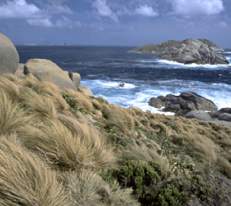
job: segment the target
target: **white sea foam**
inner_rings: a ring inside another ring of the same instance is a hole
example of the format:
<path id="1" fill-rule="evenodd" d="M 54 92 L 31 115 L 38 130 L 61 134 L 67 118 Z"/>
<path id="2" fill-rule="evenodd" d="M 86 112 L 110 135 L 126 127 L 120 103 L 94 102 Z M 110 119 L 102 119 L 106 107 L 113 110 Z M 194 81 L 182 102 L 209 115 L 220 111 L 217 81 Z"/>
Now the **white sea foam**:
<path id="1" fill-rule="evenodd" d="M 100 86 L 105 88 L 109 88 L 124 89 L 132 89 L 136 88 L 136 85 L 130 83 L 114 81 L 97 80 L 93 80 L 96 86 Z M 122 86 L 120 85 L 123 84 Z"/>
<path id="2" fill-rule="evenodd" d="M 162 113 L 168 115 L 173 115 L 173 113 L 169 113 L 161 112 L 159 109 L 149 106 L 148 102 L 150 98 L 155 97 L 162 95 L 164 96 L 170 94 L 178 95 L 182 92 L 189 91 L 195 92 L 202 96 L 211 100 L 219 107 L 217 108 L 231 107 L 231 85 L 226 84 L 222 83 L 205 83 L 197 81 L 176 80 L 172 80 L 160 81 L 153 82 L 153 86 L 145 83 L 137 82 L 133 84 L 127 83 L 126 89 L 122 89 L 118 88 L 119 82 L 115 81 L 97 80 L 83 80 L 82 83 L 87 86 L 91 88 L 93 92 L 96 96 L 100 96 L 104 98 L 111 103 L 115 104 L 120 105 L 126 108 L 131 107 L 137 107 L 145 111 L 150 111 L 154 113 Z"/>
<path id="3" fill-rule="evenodd" d="M 182 67 L 189 68 L 208 68 L 208 69 L 210 68 L 215 69 L 213 68 L 230 67 L 231 65 L 231 64 L 219 64 L 215 65 L 207 64 L 198 64 L 194 63 L 190 64 L 185 64 L 174 61 L 167 60 L 161 59 L 157 60 L 156 61 L 156 62 L 162 64 L 166 65 L 170 65 Z"/>

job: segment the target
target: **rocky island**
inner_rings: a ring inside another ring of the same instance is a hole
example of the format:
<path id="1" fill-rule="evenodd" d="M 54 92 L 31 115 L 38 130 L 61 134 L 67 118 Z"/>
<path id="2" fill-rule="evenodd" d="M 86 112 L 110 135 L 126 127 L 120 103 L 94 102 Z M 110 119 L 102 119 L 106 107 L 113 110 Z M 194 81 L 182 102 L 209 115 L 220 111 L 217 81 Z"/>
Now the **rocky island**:
<path id="1" fill-rule="evenodd" d="M 154 45 L 149 45 L 136 49 L 136 51 L 144 53 L 151 53 L 162 59 L 179 62 L 179 63 L 188 64 L 194 63 L 199 64 L 227 64 L 229 63 L 227 59 L 225 57 L 223 53 L 223 49 L 219 48 L 217 45 L 210 41 L 206 39 L 195 39 L 197 40 L 189 39 L 185 39 L 187 40 L 179 41 L 171 40 L 160 44 Z"/>
<path id="2" fill-rule="evenodd" d="M 231 128 L 226 126 L 214 123 L 185 118 L 181 116 L 167 116 L 145 112 L 136 108 L 126 109 L 109 103 L 101 98 L 96 97 L 87 89 L 82 87 L 79 74 L 64 71 L 56 64 L 50 60 L 36 59 L 29 60 L 24 64 L 19 64 L 19 57 L 15 47 L 8 38 L 0 33 L 0 199 L 0 205 L 7 206 L 168 206 L 209 206 L 220 205 L 227 206 L 231 205 Z M 166 105 L 170 102 L 176 102 L 171 109 L 185 107 L 184 113 L 191 109 L 211 108 L 216 113 L 217 108 L 210 102 L 195 94 L 184 94 L 179 97 L 162 98 L 159 102 L 152 101 L 153 105 Z M 220 117 L 224 112 L 227 117 L 231 116 L 230 108 L 215 114 Z"/>

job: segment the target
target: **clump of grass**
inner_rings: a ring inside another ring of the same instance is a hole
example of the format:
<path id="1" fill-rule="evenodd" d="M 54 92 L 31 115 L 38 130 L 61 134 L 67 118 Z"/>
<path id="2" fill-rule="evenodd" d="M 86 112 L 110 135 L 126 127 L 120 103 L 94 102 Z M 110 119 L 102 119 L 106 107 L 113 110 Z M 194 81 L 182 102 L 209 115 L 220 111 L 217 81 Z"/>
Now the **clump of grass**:
<path id="1" fill-rule="evenodd" d="M 74 205 L 79 206 L 137 206 L 140 204 L 131 196 L 132 190 L 130 189 L 121 189 L 118 184 L 114 183 L 110 186 L 99 176 L 97 174 L 83 170 L 79 175 L 75 174 L 68 175 L 67 180 L 68 188 L 70 189 L 71 193 L 74 203 Z"/>
<path id="2" fill-rule="evenodd" d="M 30 88 L 38 94 L 44 97 L 52 98 L 53 101 L 57 109 L 57 110 L 61 112 L 69 109 L 68 105 L 61 95 L 61 92 L 57 86 L 49 82 L 43 82 L 29 77 L 22 81 L 22 85 L 24 85 L 24 88 Z M 21 92 L 24 93 L 26 92 L 22 90 Z"/>
<path id="3" fill-rule="evenodd" d="M 25 110 L 30 113 L 37 116 L 39 118 L 52 118 L 50 119 L 56 118 L 57 114 L 57 111 L 54 102 L 52 98 L 47 96 L 43 96 L 36 93 L 36 92 L 29 88 L 25 88 L 23 93 L 21 94 L 20 98 Z"/>
<path id="4" fill-rule="evenodd" d="M 109 149 L 107 147 L 103 140 L 99 137 L 96 130 L 92 129 L 86 124 L 79 124 L 76 129 L 80 131 L 71 131 L 59 121 L 53 121 L 47 120 L 46 125 L 42 125 L 39 129 L 39 131 L 34 133 L 22 136 L 21 138 L 26 147 L 35 152 L 40 154 L 43 158 L 47 159 L 47 162 L 53 166 L 65 171 L 70 170 L 79 170 L 83 168 L 94 169 L 100 169 L 111 164 L 114 160 L 113 152 Z"/>
<path id="5" fill-rule="evenodd" d="M 33 154 L 29 152 L 17 143 L 12 141 L 7 140 L 6 141 L 7 137 L 1 137 L 0 146 L 0 205 L 5 206 L 14 206 L 18 205 L 33 206 L 37 205 L 58 206 L 69 205 L 69 198 L 62 185 L 58 183 L 56 174 L 52 171 L 39 159 Z"/>
<path id="6" fill-rule="evenodd" d="M 0 76 L 0 87 L 1 91 L 5 92 L 10 97 L 12 101 L 16 101 L 16 103 L 20 94 L 20 85 L 16 82 L 12 81 L 8 78 L 5 76 Z"/>
<path id="7" fill-rule="evenodd" d="M 128 134 L 132 131 L 134 130 L 134 120 L 132 116 L 130 114 L 128 110 L 126 110 L 114 105 L 105 105 L 102 109 L 103 116 L 105 119 L 106 123 L 108 127 L 115 127 L 119 129 L 126 134 Z"/>
<path id="8" fill-rule="evenodd" d="M 9 97 L 4 91 L 0 89 L 0 134 L 8 134 L 15 133 L 26 125 L 30 122 L 32 118 L 21 109 L 18 105 L 18 104 L 12 102 L 12 101 Z"/>
<path id="9" fill-rule="evenodd" d="M 80 92 L 75 91 L 71 90 L 67 90 L 63 95 L 64 98 L 72 109 L 75 111 L 76 110 L 78 110 L 82 112 L 89 112 L 87 113 L 94 111 L 94 108 L 91 99 L 91 97 L 85 95 Z"/>

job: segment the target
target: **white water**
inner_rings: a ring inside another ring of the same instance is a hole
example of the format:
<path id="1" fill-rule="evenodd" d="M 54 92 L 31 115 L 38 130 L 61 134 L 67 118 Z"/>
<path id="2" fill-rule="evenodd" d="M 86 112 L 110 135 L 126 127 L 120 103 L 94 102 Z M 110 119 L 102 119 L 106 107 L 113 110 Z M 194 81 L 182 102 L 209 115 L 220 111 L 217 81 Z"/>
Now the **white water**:
<path id="1" fill-rule="evenodd" d="M 137 107 L 145 111 L 150 111 L 156 113 L 162 113 L 161 111 L 148 105 L 149 98 L 170 94 L 178 95 L 182 92 L 186 91 L 190 91 L 195 92 L 211 100 L 220 108 L 231 107 L 231 85 L 220 83 L 205 83 L 197 81 L 176 80 L 158 81 L 154 82 L 154 84 L 150 85 L 143 82 L 137 82 L 131 83 L 130 81 L 125 83 L 125 88 L 119 87 L 120 81 L 93 80 L 83 80 L 82 83 L 87 86 L 91 88 L 93 92 L 96 96 L 100 96 L 112 103 L 120 105 L 124 107 Z M 171 114 L 170 112 L 166 114 Z"/>
<path id="2" fill-rule="evenodd" d="M 174 66 L 176 66 L 188 68 L 203 68 L 210 69 L 219 68 L 223 67 L 221 68 L 226 68 L 231 66 L 231 62 L 230 64 L 219 64 L 215 65 L 207 64 L 194 64 L 196 63 L 189 64 L 185 64 L 174 61 L 172 61 L 160 59 L 161 60 L 157 60 L 155 61 L 161 64 L 164 64 Z M 231 58 L 226 58 L 229 60 L 231 59 Z"/>

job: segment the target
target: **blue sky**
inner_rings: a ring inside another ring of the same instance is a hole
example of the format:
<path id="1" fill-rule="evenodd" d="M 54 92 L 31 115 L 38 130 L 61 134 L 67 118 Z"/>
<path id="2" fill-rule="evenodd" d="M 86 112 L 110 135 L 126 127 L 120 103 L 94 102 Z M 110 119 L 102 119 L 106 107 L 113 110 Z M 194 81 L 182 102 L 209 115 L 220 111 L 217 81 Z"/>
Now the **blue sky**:
<path id="1" fill-rule="evenodd" d="M 157 43 L 171 39 L 200 38 L 207 38 L 214 41 L 221 46 L 231 48 L 231 0 L 0 0 L 0 30 L 11 38 L 18 44 L 61 44 L 65 43 L 69 44 L 88 45 L 127 45 L 132 46 L 150 43 Z"/>

